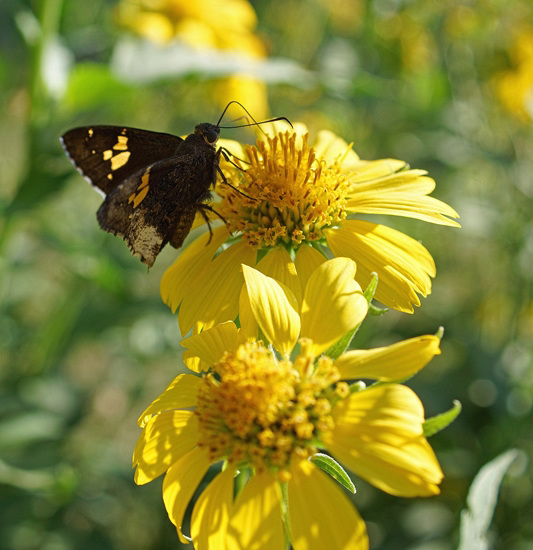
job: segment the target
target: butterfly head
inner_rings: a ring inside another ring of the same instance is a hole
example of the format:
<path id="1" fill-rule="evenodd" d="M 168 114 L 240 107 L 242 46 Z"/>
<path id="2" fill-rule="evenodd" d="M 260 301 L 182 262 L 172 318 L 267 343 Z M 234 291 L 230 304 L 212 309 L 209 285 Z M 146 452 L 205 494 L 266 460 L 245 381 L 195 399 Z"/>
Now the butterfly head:
<path id="1" fill-rule="evenodd" d="M 207 144 L 214 146 L 218 140 L 220 136 L 220 129 L 218 126 L 208 123 L 202 123 L 195 126 L 195 133 L 201 136 Z"/>

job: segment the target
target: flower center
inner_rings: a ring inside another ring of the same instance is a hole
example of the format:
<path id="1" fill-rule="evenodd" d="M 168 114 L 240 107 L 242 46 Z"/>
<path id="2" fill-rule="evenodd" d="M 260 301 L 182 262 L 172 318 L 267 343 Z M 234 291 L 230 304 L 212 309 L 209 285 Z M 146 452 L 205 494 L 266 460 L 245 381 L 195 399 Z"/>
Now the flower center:
<path id="1" fill-rule="evenodd" d="M 341 390 L 342 383 L 335 385 L 339 379 L 339 374 L 329 358 L 320 357 L 313 366 L 312 358 L 301 356 L 294 361 L 278 360 L 260 343 L 250 342 L 240 346 L 236 352 L 227 352 L 219 363 L 213 366 L 213 371 L 205 376 L 199 392 L 196 412 L 200 427 L 200 446 L 207 449 L 212 462 L 224 459 L 235 465 L 250 465 L 261 471 L 267 468 L 279 472 L 282 478 L 287 475 L 291 457 L 308 458 L 316 452 L 322 434 L 333 429 L 332 404 L 345 394 Z"/>
<path id="2" fill-rule="evenodd" d="M 296 247 L 303 241 L 314 241 L 323 238 L 323 230 L 340 222 L 346 218 L 345 207 L 349 185 L 341 170 L 342 156 L 328 165 L 308 144 L 308 134 L 299 137 L 294 133 L 285 132 L 258 141 L 257 146 L 247 146 L 247 153 L 250 163 L 243 168 L 243 172 L 233 173 L 232 179 L 239 179 L 238 189 L 247 196 L 239 194 L 226 185 L 220 185 L 218 191 L 223 199 L 217 209 L 228 223 L 231 232 L 242 232 L 242 238 L 252 246 L 258 248 L 275 246 L 283 243 L 288 246 Z"/>

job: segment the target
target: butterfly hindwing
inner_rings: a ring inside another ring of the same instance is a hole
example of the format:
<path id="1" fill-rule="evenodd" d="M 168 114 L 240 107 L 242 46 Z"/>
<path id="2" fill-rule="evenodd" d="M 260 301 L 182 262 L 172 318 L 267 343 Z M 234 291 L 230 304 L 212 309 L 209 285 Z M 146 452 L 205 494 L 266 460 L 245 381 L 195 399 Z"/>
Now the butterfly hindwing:
<path id="1" fill-rule="evenodd" d="M 153 163 L 176 155 L 184 139 L 174 135 L 118 126 L 88 126 L 73 129 L 64 134 L 61 139 L 68 156 L 83 175 L 96 187 L 106 195 L 119 184 L 139 170 Z"/>
<path id="2" fill-rule="evenodd" d="M 213 170 L 215 154 L 213 149 L 213 159 L 209 159 L 210 151 L 206 151 L 207 162 L 200 162 L 191 154 L 183 154 L 156 162 L 138 171 L 109 192 L 97 213 L 99 224 L 104 230 L 120 236 L 126 241 L 133 254 L 139 256 L 143 262 L 151 266 L 163 246 L 169 242 L 178 249 L 191 229 L 199 204 L 210 197 L 209 188 L 214 182 L 215 174 Z"/>

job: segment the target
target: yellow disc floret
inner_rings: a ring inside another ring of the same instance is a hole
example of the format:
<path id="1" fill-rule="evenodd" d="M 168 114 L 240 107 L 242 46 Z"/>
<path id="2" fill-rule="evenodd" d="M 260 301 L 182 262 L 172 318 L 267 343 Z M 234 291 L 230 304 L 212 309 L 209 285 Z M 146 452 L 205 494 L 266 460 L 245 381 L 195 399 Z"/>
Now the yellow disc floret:
<path id="1" fill-rule="evenodd" d="M 200 427 L 200 446 L 208 450 L 211 461 L 226 459 L 235 465 L 248 464 L 261 471 L 267 468 L 278 472 L 282 477 L 286 477 L 291 458 L 295 455 L 299 458 L 312 456 L 320 443 L 320 435 L 334 427 L 331 414 L 332 402 L 340 398 L 335 390 L 339 375 L 330 358 L 321 357 L 316 362 L 312 373 L 302 374 L 299 363 L 307 363 L 307 357 L 298 357 L 294 362 L 278 359 L 260 343 L 250 342 L 241 346 L 234 352 L 226 352 L 221 361 L 215 365 L 210 373 L 204 376 L 199 392 L 196 412 Z"/>
<path id="2" fill-rule="evenodd" d="M 257 147 L 247 146 L 247 154 L 250 164 L 245 166 L 240 174 L 239 190 L 244 194 L 239 194 L 227 186 L 221 185 L 218 191 L 224 200 L 217 207 L 231 232 L 242 232 L 242 238 L 252 246 L 260 248 L 283 244 L 296 247 L 303 241 L 314 241 L 322 238 L 324 229 L 334 226 L 346 218 L 345 208 L 349 185 L 341 170 L 342 154 L 335 162 L 327 164 L 308 144 L 308 134 L 301 136 L 291 132 L 285 132 L 258 141 Z"/>

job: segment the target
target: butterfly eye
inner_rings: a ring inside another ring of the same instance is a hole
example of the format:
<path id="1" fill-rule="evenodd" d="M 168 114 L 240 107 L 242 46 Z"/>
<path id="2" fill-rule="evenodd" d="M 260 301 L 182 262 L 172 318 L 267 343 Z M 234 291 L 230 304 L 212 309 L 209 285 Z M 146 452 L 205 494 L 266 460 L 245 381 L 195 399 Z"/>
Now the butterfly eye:
<path id="1" fill-rule="evenodd" d="M 210 144 L 214 144 L 218 139 L 219 138 L 219 134 L 217 130 L 213 129 L 209 129 L 205 132 L 204 137 L 205 141 Z"/>

